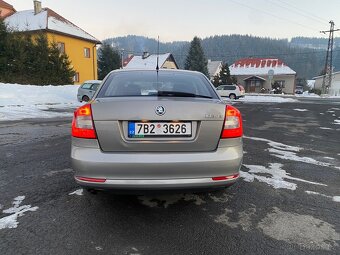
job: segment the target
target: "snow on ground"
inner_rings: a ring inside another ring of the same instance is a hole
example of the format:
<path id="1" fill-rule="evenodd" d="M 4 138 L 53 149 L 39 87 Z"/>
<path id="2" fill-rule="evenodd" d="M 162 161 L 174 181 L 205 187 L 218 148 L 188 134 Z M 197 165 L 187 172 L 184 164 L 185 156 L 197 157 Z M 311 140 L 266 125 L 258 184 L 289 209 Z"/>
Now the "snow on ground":
<path id="1" fill-rule="evenodd" d="M 335 121 L 334 119 L 334 124 L 340 125 L 340 120 L 336 119 Z"/>
<path id="2" fill-rule="evenodd" d="M 83 194 L 83 189 L 79 189 L 73 192 L 69 193 L 69 195 L 75 195 L 82 196 Z"/>
<path id="3" fill-rule="evenodd" d="M 292 110 L 302 112 L 305 112 L 309 110 L 305 109 L 301 109 L 297 108 Z"/>
<path id="4" fill-rule="evenodd" d="M 79 86 L 75 85 L 55 86 L 38 86 L 30 85 L 8 84 L 0 83 L 0 121 L 9 120 L 18 120 L 26 118 L 46 118 L 62 116 L 69 116 L 73 114 L 71 113 L 46 111 L 53 108 L 60 110 L 68 108 L 75 108 L 81 105 L 77 100 L 77 91 Z"/>
<path id="5" fill-rule="evenodd" d="M 15 228 L 18 226 L 19 222 L 17 221 L 18 217 L 19 217 L 23 216 L 26 212 L 31 211 L 35 211 L 39 208 L 37 206 L 35 207 L 31 207 L 31 205 L 26 205 L 20 206 L 20 205 L 23 201 L 25 198 L 25 196 L 19 196 L 14 199 L 13 203 L 13 207 L 10 208 L 2 211 L 4 212 L 2 213 L 9 214 L 11 215 L 1 218 L 0 219 L 0 231 L 1 229 L 10 228 Z"/>
<path id="6" fill-rule="evenodd" d="M 281 159 L 295 161 L 316 165 L 328 167 L 333 168 L 340 170 L 340 167 L 334 165 L 334 164 L 318 161 L 312 158 L 308 157 L 297 156 L 297 152 L 303 151 L 300 147 L 292 146 L 272 141 L 267 139 L 255 137 L 250 137 L 244 136 L 244 138 L 253 140 L 266 142 L 271 148 L 266 149 L 271 153 L 270 155 Z"/>
<path id="7" fill-rule="evenodd" d="M 243 165 L 250 170 L 248 172 L 240 171 L 240 175 L 245 181 L 249 182 L 253 182 L 255 179 L 261 182 L 264 182 L 276 189 L 280 189 L 283 188 L 293 190 L 297 189 L 297 184 L 290 182 L 286 181 L 286 179 L 293 180 L 310 184 L 317 185 L 328 186 L 321 183 L 313 182 L 298 178 L 293 177 L 283 169 L 282 170 L 283 165 L 279 163 L 270 163 L 268 168 L 260 165 Z"/>
<path id="8" fill-rule="evenodd" d="M 318 195 L 324 197 L 330 198 L 335 202 L 340 202 L 340 196 L 330 196 L 322 194 L 318 192 L 310 191 L 304 191 L 308 194 L 314 195 Z"/>
<path id="9" fill-rule="evenodd" d="M 278 96 L 273 96 L 265 95 L 267 96 L 261 95 L 247 95 L 243 98 L 238 99 L 238 101 L 249 102 L 259 102 L 278 103 L 282 103 L 293 102 L 297 102 L 297 100 L 292 98 L 286 98 Z"/>

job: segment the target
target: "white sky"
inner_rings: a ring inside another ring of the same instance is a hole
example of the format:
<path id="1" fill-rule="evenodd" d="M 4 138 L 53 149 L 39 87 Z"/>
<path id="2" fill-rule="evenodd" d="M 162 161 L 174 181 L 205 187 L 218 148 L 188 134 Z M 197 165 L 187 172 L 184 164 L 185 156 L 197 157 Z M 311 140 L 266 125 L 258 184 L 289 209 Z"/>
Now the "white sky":
<path id="1" fill-rule="evenodd" d="M 96 37 L 101 40 L 110 37 L 124 36 L 130 34 L 141 35 L 155 38 L 159 35 L 161 41 L 191 40 L 196 35 L 202 38 L 214 35 L 231 34 L 248 34 L 257 36 L 277 38 L 289 38 L 297 36 L 327 37 L 319 33 L 320 30 L 329 30 L 328 21 L 332 19 L 340 26 L 340 0 L 334 0 L 170 0 L 166 2 L 158 0 L 101 0 L 97 1 L 89 0 L 42 0 L 42 6 L 50 8 Z M 17 11 L 33 9 L 33 0 L 4 0 L 14 6 Z"/>

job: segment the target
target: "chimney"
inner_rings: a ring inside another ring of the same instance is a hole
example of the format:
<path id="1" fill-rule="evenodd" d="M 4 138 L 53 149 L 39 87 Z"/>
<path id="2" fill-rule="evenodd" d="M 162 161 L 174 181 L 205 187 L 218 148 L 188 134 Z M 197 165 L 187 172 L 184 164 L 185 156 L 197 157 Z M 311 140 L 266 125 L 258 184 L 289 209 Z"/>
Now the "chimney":
<path id="1" fill-rule="evenodd" d="M 41 1 L 36 0 L 32 1 L 34 2 L 34 13 L 35 15 L 39 14 L 42 10 L 42 8 Z"/>
<path id="2" fill-rule="evenodd" d="M 149 52 L 145 51 L 144 53 L 143 51 L 142 59 L 145 59 L 150 56 Z"/>

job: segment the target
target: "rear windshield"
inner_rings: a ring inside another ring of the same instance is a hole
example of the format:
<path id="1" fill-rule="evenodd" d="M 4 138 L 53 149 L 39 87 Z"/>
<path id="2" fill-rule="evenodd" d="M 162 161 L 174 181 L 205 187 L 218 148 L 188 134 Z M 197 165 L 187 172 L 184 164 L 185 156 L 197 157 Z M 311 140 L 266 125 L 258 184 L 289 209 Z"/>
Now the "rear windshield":
<path id="1" fill-rule="evenodd" d="M 107 78 L 97 96 L 97 98 L 114 97 L 124 97 L 128 96 L 137 97 L 149 96 L 174 97 L 192 97 L 213 98 L 217 99 L 218 97 L 207 79 L 201 74 L 197 73 L 175 72 L 160 71 L 157 75 L 157 71 L 132 71 L 130 72 L 121 72 L 113 73 Z"/>

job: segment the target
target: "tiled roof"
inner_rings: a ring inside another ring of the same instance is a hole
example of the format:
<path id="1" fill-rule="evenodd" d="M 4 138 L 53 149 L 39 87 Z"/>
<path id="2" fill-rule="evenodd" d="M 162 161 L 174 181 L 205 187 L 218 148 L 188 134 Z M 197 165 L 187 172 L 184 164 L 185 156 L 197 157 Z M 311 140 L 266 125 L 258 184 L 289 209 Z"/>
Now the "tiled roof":
<path id="1" fill-rule="evenodd" d="M 1 7 L 13 10 L 14 11 L 15 11 L 14 7 L 6 2 L 2 0 L 0 0 L 0 7 Z"/>
<path id="2" fill-rule="evenodd" d="M 272 70 L 274 71 L 274 75 L 285 74 L 289 74 L 294 75 L 297 73 L 289 67 L 282 61 L 280 59 L 272 58 L 244 58 L 246 59 L 242 59 L 238 60 L 233 64 L 229 67 L 231 75 L 268 75 L 268 70 Z"/>
<path id="3" fill-rule="evenodd" d="M 34 10 L 30 10 L 20 11 L 13 14 L 5 19 L 5 23 L 13 30 L 21 32 L 41 30 L 49 30 L 60 33 L 69 35 L 94 42 L 99 43 L 101 42 L 91 35 L 63 17 L 52 10 L 48 8 L 43 8 L 41 12 L 37 14 L 34 13 Z"/>

